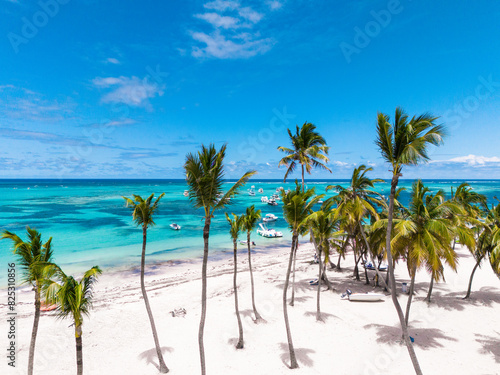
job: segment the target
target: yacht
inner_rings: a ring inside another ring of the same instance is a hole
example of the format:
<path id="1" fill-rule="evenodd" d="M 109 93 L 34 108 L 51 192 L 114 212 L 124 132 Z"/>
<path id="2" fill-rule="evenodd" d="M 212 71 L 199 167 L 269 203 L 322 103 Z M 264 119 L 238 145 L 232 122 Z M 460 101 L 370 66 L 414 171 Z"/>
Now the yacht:
<path id="1" fill-rule="evenodd" d="M 264 191 L 263 188 L 259 188 L 258 192 L 261 193 L 265 192 Z"/>
<path id="2" fill-rule="evenodd" d="M 250 186 L 252 187 L 248 190 L 248 194 L 251 196 L 255 196 L 255 186 Z"/>
<path id="3" fill-rule="evenodd" d="M 268 197 L 267 196 L 263 196 L 262 198 L 261 196 L 261 202 L 264 203 L 268 203 L 269 201 Z"/>
<path id="4" fill-rule="evenodd" d="M 272 198 L 268 200 L 267 203 L 269 205 L 273 206 L 277 206 L 278 204 L 275 199 Z"/>
<path id="5" fill-rule="evenodd" d="M 264 218 L 263 217 L 263 222 L 272 222 L 278 220 L 278 217 L 275 215 L 271 213 L 270 214 L 266 214 Z"/>
<path id="6" fill-rule="evenodd" d="M 173 224 L 170 224 L 170 228 L 174 230 L 180 230 L 181 228 L 181 226 L 175 223 L 171 223 Z"/>
<path id="7" fill-rule="evenodd" d="M 266 238 L 278 238 L 283 236 L 282 232 L 276 231 L 273 229 L 268 229 L 265 224 L 261 223 L 259 225 L 260 229 L 257 229 L 257 233 L 262 236 Z"/>

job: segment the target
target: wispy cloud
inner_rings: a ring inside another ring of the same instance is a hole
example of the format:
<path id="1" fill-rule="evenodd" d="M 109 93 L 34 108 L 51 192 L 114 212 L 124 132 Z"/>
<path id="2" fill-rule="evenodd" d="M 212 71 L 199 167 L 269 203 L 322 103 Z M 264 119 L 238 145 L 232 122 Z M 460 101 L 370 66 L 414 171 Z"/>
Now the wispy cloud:
<path id="1" fill-rule="evenodd" d="M 135 76 L 129 77 L 119 76 L 121 77 L 98 77 L 93 80 L 93 83 L 96 88 L 107 89 L 111 90 L 100 99 L 104 103 L 122 103 L 130 106 L 139 107 L 152 108 L 148 99 L 163 95 L 164 85 L 160 85 L 152 82 L 146 79 L 142 79 L 142 80 Z"/>
<path id="2" fill-rule="evenodd" d="M 270 9 L 273 10 L 277 10 L 282 8 L 284 3 L 276 0 L 271 0 L 266 2 Z"/>
<path id="3" fill-rule="evenodd" d="M 465 164 L 469 166 L 474 166 L 478 167 L 491 165 L 494 164 L 500 166 L 500 158 L 495 156 L 496 157 L 491 157 L 479 156 L 471 154 L 470 155 L 457 157 L 446 160 L 440 160 L 433 161 L 430 163 L 437 164 Z"/>
<path id="4" fill-rule="evenodd" d="M 249 6 L 242 7 L 239 1 L 215 0 L 204 4 L 204 8 L 211 11 L 200 14 L 195 14 L 194 17 L 209 23 L 215 29 L 211 32 L 191 31 L 191 36 L 196 43 L 192 48 L 192 56 L 198 58 L 238 59 L 243 58 L 248 58 L 265 53 L 271 49 L 275 42 L 272 38 L 266 38 L 262 37 L 260 31 L 256 29 L 256 25 L 263 19 L 264 14 L 260 13 Z M 239 30 L 245 28 L 245 33 Z"/>
<path id="5" fill-rule="evenodd" d="M 107 57 L 106 62 L 109 63 L 117 65 L 122 63 L 118 60 L 119 59 L 114 58 L 108 58 Z"/>
<path id="6" fill-rule="evenodd" d="M 125 152 L 121 153 L 120 157 L 124 159 L 153 159 L 165 157 L 173 157 L 179 155 L 176 153 L 164 153 L 152 151 L 148 151 L 150 152 Z"/>

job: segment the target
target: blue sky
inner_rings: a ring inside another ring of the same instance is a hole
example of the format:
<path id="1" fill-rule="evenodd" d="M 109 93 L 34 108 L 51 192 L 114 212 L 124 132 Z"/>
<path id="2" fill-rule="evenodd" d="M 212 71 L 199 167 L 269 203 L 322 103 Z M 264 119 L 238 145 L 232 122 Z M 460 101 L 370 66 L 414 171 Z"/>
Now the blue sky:
<path id="1" fill-rule="evenodd" d="M 285 170 L 276 168 L 281 155 L 275 148 L 288 144 L 286 129 L 306 121 L 314 123 L 330 145 L 330 166 L 334 173 L 314 172 L 313 178 L 349 178 L 353 167 L 362 163 L 372 166 L 379 177 L 390 177 L 374 143 L 377 111 L 392 115 L 396 106 L 403 106 L 410 115 L 431 112 L 447 125 L 450 133 L 442 147 L 431 150 L 432 163 L 404 170 L 404 178 L 500 178 L 500 152 L 497 145 L 500 134 L 500 39 L 498 33 L 500 3 L 482 0 L 473 2 L 408 0 L 372 1 L 240 0 L 190 1 L 0 0 L 0 178 L 183 178 L 183 164 L 186 153 L 197 150 L 201 143 L 228 144 L 227 176 L 234 178 L 249 169 L 258 169 L 260 178 L 281 178 Z"/>

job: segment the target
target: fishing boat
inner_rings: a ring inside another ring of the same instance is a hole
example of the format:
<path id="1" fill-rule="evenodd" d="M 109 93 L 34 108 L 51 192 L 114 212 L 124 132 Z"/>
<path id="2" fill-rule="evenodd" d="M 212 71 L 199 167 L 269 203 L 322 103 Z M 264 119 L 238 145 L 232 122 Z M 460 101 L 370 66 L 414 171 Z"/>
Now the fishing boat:
<path id="1" fill-rule="evenodd" d="M 259 225 L 260 229 L 257 229 L 257 233 L 262 236 L 266 238 L 276 238 L 281 237 L 283 236 L 282 232 L 276 231 L 273 229 L 268 229 L 265 224 L 261 223 Z"/>
<path id="2" fill-rule="evenodd" d="M 266 214 L 264 218 L 263 217 L 263 222 L 272 222 L 277 220 L 278 218 L 277 216 L 271 213 L 270 214 Z"/>
<path id="3" fill-rule="evenodd" d="M 171 229 L 176 230 L 180 230 L 181 228 L 181 226 L 175 223 L 173 223 L 169 225 Z"/>
<path id="4" fill-rule="evenodd" d="M 373 302 L 382 301 L 385 299 L 385 295 L 381 293 L 368 292 L 366 293 L 353 293 L 348 289 L 347 288 L 346 293 L 342 294 L 341 299 L 348 299 L 349 301 L 366 302 Z"/>

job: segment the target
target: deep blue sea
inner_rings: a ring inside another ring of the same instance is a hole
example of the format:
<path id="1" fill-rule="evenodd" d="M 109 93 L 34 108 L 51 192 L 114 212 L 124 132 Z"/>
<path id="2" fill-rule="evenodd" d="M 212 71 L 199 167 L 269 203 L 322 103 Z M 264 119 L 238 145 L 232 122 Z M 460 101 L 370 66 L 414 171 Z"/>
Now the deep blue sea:
<path id="1" fill-rule="evenodd" d="M 166 193 L 156 217 L 156 226 L 148 230 L 147 263 L 201 257 L 203 245 L 202 236 L 203 223 L 201 210 L 195 210 L 189 200 L 182 194 L 187 188 L 184 180 L 0 180 L 0 229 L 12 231 L 26 239 L 25 226 L 35 227 L 42 233 L 44 241 L 51 237 L 56 261 L 68 272 L 80 272 L 96 265 L 104 268 L 137 266 L 140 262 L 142 231 L 133 224 L 130 209 L 126 207 L 122 196 L 143 195 Z M 263 238 L 254 233 L 251 237 L 261 249 L 279 244 L 285 246 L 291 237 L 283 218 L 281 205 L 273 206 L 261 203 L 261 196 L 273 194 L 278 187 L 293 188 L 294 182 L 286 183 L 276 180 L 251 180 L 233 201 L 226 211 L 242 214 L 247 206 L 254 204 L 264 213 L 273 213 L 281 218 L 270 227 L 283 231 L 284 237 L 280 239 Z M 218 256 L 233 249 L 225 216 L 223 211 L 216 214 L 211 226 L 210 247 L 212 256 Z M 496 196 L 500 196 L 500 180 L 468 181 L 475 191 L 486 195 L 491 204 Z M 1 240 L 0 245 L 0 276 L 0 286 L 5 284 L 7 263 L 14 260 L 10 240 Z M 435 191 L 442 189 L 449 194 L 452 186 L 457 187 L 463 180 L 426 180 L 425 184 Z M 348 180 L 307 181 L 308 187 L 314 187 L 318 194 L 324 194 L 326 185 L 348 185 Z M 389 193 L 389 182 L 378 184 L 376 190 L 385 195 Z M 170 229 L 169 224 L 175 222 L 183 227 L 179 232 Z M 410 190 L 412 181 L 403 180 L 399 183 Z M 250 196 L 247 191 L 251 186 L 255 187 L 256 196 Z M 403 193 L 402 202 L 407 203 L 409 192 Z M 257 190 L 261 188 L 265 191 L 261 194 Z M 331 190 L 327 196 L 335 194 Z"/>

